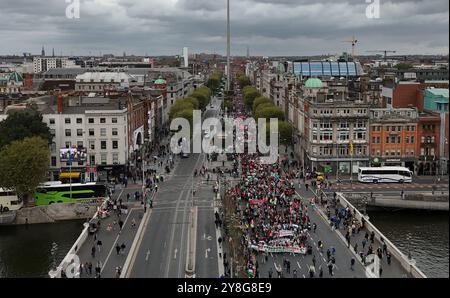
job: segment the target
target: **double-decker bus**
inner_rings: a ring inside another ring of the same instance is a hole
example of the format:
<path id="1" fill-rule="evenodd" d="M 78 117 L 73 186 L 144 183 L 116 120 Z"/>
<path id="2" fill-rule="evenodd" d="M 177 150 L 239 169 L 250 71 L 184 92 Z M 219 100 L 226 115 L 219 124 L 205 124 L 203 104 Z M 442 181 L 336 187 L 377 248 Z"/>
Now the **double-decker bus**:
<path id="1" fill-rule="evenodd" d="M 70 203 L 74 202 L 85 203 L 90 203 L 97 202 L 104 199 L 107 194 L 107 188 L 105 184 L 98 183 L 72 184 L 63 184 L 60 182 L 52 182 L 41 184 L 37 189 L 35 195 L 35 202 L 37 206 L 48 205 L 56 203 Z"/>
<path id="2" fill-rule="evenodd" d="M 366 183 L 412 183 L 412 177 L 413 175 L 409 168 L 401 167 L 385 167 L 371 168 L 367 168 L 361 167 L 363 168 L 359 168 L 358 175 L 358 181 Z"/>
<path id="3" fill-rule="evenodd" d="M 21 198 L 19 198 L 15 192 L 7 189 L 1 188 L 0 189 L 0 212 L 4 212 L 13 211 L 19 210 L 23 205 Z"/>

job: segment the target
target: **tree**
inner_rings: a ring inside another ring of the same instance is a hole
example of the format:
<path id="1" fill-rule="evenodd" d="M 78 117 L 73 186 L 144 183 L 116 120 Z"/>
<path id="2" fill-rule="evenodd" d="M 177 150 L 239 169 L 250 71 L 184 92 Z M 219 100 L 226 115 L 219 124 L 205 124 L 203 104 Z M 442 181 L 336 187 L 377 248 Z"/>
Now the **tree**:
<path id="1" fill-rule="evenodd" d="M 0 150 L 5 146 L 16 140 L 22 140 L 29 137 L 38 136 L 42 137 L 49 144 L 51 143 L 53 138 L 50 132 L 49 128 L 42 120 L 42 116 L 38 111 L 28 109 L 24 110 L 16 111 L 12 112 L 6 120 L 0 122 Z"/>
<path id="2" fill-rule="evenodd" d="M 238 76 L 239 83 L 241 88 L 243 88 L 247 86 L 251 85 L 251 81 L 250 80 L 245 74 L 240 74 L 242 75 Z"/>
<path id="3" fill-rule="evenodd" d="M 255 98 L 259 97 L 260 95 L 260 94 L 256 88 L 252 86 L 247 86 L 250 88 L 245 87 L 243 90 L 244 100 L 244 102 L 248 108 L 252 108 Z"/>
<path id="4" fill-rule="evenodd" d="M 259 109 L 257 113 L 255 115 L 256 119 L 260 119 L 263 118 L 268 120 L 268 121 L 272 118 L 276 118 L 281 121 L 283 121 L 285 120 L 285 116 L 283 111 L 277 107 L 273 106 L 274 107 L 266 107 L 262 109 Z"/>
<path id="5" fill-rule="evenodd" d="M 207 87 L 204 86 L 197 89 L 192 93 L 190 97 L 196 98 L 198 100 L 200 109 L 203 110 L 205 109 L 210 102 L 211 94 L 211 90 Z"/>
<path id="6" fill-rule="evenodd" d="M 179 111 L 178 112 L 174 114 L 174 119 L 178 118 L 182 118 L 188 120 L 191 126 L 191 131 L 193 128 L 193 109 L 187 109 Z"/>
<path id="7" fill-rule="evenodd" d="M 207 85 L 211 90 L 215 90 L 218 89 L 219 86 L 223 76 L 223 73 L 219 71 L 214 71 L 210 76 L 208 80 Z"/>
<path id="8" fill-rule="evenodd" d="M 268 103 L 273 104 L 271 100 L 269 98 L 265 97 L 259 97 L 255 99 L 253 105 L 253 112 L 257 112 L 256 111 L 259 105 Z"/>
<path id="9" fill-rule="evenodd" d="M 184 110 L 189 110 L 189 109 L 193 110 L 194 108 L 194 106 L 192 102 L 180 100 L 176 102 L 175 103 L 171 108 L 169 112 L 169 117 L 171 120 L 174 119 L 174 115 Z"/>
<path id="10" fill-rule="evenodd" d="M 200 107 L 200 105 L 199 100 L 194 97 L 188 97 L 183 99 L 180 101 L 185 102 L 191 102 L 193 105 L 194 109 L 198 110 Z"/>
<path id="11" fill-rule="evenodd" d="M 279 140 L 280 144 L 287 146 L 289 146 L 293 144 L 293 129 L 292 125 L 288 122 L 284 121 L 278 121 L 278 126 Z M 267 138 L 269 141 L 271 131 L 270 124 L 267 124 L 266 129 L 267 134 Z"/>
<path id="12" fill-rule="evenodd" d="M 0 187 L 11 189 L 15 190 L 17 194 L 26 200 L 28 195 L 32 195 L 39 184 L 45 181 L 49 165 L 50 150 L 49 149 L 48 140 L 36 136 L 20 140 L 14 141 L 4 147 L 0 152 Z"/>
<path id="13" fill-rule="evenodd" d="M 265 103 L 258 105 L 257 109 L 254 111 L 254 115 L 258 114 L 260 110 L 267 108 L 277 107 L 272 103 L 272 102 L 270 103 Z"/>
<path id="14" fill-rule="evenodd" d="M 399 70 L 408 70 L 412 68 L 413 66 L 411 64 L 407 63 L 398 63 L 395 67 Z"/>

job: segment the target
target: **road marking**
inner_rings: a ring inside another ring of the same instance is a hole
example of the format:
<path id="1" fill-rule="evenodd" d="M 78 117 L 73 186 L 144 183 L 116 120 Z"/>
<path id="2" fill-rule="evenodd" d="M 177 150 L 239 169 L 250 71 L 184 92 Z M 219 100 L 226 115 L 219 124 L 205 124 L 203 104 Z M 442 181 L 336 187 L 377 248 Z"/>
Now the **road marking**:
<path id="1" fill-rule="evenodd" d="M 209 258 L 208 257 L 208 252 L 209 252 L 212 250 L 209 248 L 205 250 L 205 259 Z"/>
<path id="2" fill-rule="evenodd" d="M 177 254 L 178 250 L 179 249 L 175 248 L 174 253 L 174 259 L 176 259 L 177 258 Z"/>
<path id="3" fill-rule="evenodd" d="M 111 255 L 113 250 L 114 250 L 117 243 L 121 235 L 120 233 L 119 233 L 116 238 L 116 239 L 111 248 L 107 256 L 107 257 L 104 262 L 100 273 L 102 273 Z M 125 220 L 122 230 L 126 227 L 126 224 L 131 214 L 134 209 L 132 209 L 128 214 L 128 215 Z"/>
<path id="4" fill-rule="evenodd" d="M 303 274 L 303 278 L 306 278 L 305 274 L 304 276 Z"/>
<path id="5" fill-rule="evenodd" d="M 297 261 L 297 266 L 298 264 L 299 269 L 301 269 L 300 263 Z"/>
<path id="6" fill-rule="evenodd" d="M 149 248 L 146 254 L 145 261 L 147 262 L 149 259 L 150 254 L 150 250 Z"/>

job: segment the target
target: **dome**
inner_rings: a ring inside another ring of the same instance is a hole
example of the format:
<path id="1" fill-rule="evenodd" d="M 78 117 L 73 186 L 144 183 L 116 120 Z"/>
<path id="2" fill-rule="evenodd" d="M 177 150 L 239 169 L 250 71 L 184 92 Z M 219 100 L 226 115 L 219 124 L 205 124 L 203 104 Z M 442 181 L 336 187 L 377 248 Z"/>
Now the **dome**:
<path id="1" fill-rule="evenodd" d="M 155 81 L 154 83 L 158 85 L 163 85 L 167 83 L 167 81 L 161 78 L 160 78 L 156 80 Z"/>
<path id="2" fill-rule="evenodd" d="M 323 88 L 323 84 L 321 80 L 317 78 L 309 78 L 305 83 L 305 87 L 308 88 Z"/>

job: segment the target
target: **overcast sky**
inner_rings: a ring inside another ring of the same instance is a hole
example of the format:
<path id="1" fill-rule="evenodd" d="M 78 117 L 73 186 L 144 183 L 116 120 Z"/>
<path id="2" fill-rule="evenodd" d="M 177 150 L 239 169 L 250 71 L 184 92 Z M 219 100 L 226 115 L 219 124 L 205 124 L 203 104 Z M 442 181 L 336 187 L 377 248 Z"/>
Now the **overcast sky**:
<path id="1" fill-rule="evenodd" d="M 48 56 L 54 47 L 57 55 L 97 55 L 101 53 L 148 55 L 176 55 L 181 53 L 184 46 L 190 47 L 190 52 L 225 53 L 226 45 L 226 0 L 80 0 L 80 19 L 70 19 L 66 17 L 67 0 L 0 0 L 0 54 L 20 54 L 27 52 L 38 54 L 44 44 Z M 253 56 L 334 54 L 351 50 L 351 44 L 342 42 L 355 35 L 359 41 L 357 52 L 364 55 L 369 50 L 391 49 L 400 54 L 449 54 L 449 0 L 380 0 L 380 19 L 366 18 L 366 0 L 231 0 L 233 55 L 245 55 L 248 45 Z"/>

